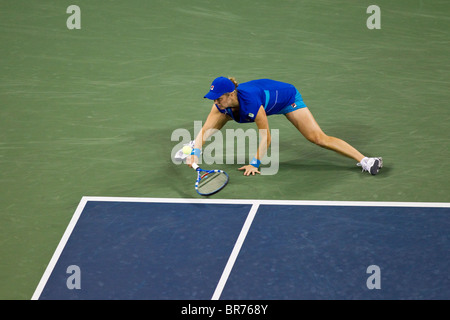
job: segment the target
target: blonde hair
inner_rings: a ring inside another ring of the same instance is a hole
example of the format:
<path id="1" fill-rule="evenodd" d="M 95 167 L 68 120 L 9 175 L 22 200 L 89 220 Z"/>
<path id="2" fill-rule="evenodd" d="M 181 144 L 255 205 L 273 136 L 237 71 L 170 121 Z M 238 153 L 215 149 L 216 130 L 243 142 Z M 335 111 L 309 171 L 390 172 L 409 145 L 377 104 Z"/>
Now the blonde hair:
<path id="1" fill-rule="evenodd" d="M 231 80 L 235 86 L 235 90 L 238 86 L 238 83 L 234 77 L 229 77 L 229 80 Z"/>

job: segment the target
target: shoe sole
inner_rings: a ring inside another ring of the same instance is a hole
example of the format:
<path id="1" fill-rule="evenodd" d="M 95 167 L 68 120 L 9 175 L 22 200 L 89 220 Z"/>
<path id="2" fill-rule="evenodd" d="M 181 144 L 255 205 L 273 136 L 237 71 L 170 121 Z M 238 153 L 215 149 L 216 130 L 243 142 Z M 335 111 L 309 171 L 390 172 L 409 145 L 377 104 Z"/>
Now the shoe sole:
<path id="1" fill-rule="evenodd" d="M 378 159 L 374 161 L 374 163 L 370 169 L 370 173 L 373 175 L 379 174 L 378 173 L 381 166 L 380 167 L 380 162 Z"/>

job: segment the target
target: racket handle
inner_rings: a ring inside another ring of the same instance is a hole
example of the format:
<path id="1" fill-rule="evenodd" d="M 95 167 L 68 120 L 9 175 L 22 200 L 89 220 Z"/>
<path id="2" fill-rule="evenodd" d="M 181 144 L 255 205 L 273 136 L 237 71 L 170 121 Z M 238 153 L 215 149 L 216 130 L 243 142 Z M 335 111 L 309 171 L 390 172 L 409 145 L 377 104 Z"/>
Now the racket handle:
<path id="1" fill-rule="evenodd" d="M 199 167 L 197 163 L 193 163 L 192 166 L 193 169 L 196 170 L 198 169 L 196 168 L 200 168 Z"/>

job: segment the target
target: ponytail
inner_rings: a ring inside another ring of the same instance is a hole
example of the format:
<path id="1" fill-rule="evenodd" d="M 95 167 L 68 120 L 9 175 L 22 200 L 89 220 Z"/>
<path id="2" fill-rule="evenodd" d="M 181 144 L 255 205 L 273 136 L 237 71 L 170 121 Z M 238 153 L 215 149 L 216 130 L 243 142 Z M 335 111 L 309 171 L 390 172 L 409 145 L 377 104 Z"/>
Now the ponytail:
<path id="1" fill-rule="evenodd" d="M 229 80 L 231 80 L 235 86 L 235 90 L 238 86 L 238 83 L 234 77 L 229 77 Z"/>

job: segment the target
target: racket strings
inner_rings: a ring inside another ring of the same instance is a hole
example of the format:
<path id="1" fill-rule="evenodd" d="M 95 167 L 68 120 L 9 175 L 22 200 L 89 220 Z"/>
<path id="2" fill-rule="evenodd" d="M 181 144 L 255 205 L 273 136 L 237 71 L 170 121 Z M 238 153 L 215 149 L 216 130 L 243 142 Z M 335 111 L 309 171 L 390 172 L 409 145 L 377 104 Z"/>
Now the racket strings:
<path id="1" fill-rule="evenodd" d="M 208 193 L 213 192 L 221 188 L 226 184 L 228 180 L 228 176 L 225 173 L 221 172 L 214 172 L 206 175 L 203 175 L 201 180 L 199 181 L 198 188 L 199 192 L 204 193 Z"/>

